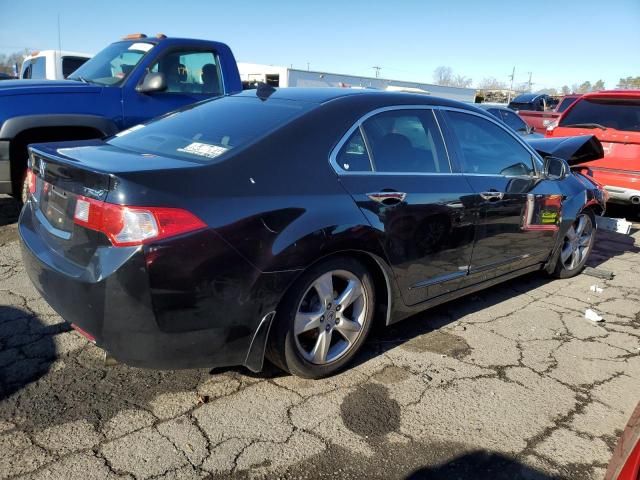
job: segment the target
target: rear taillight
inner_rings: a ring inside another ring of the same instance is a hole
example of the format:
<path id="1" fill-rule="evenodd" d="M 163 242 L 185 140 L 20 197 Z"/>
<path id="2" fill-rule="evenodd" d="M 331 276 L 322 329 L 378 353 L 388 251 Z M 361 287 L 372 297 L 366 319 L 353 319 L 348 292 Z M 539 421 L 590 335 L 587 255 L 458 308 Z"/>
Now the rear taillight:
<path id="1" fill-rule="evenodd" d="M 114 246 L 133 246 L 174 236 L 205 228 L 206 224 L 194 215 L 187 211 L 175 208 L 149 207 L 136 207 L 117 205 L 99 201 L 85 197 L 79 196 L 76 202 L 74 222 L 86 228 L 104 233 Z"/>
<path id="2" fill-rule="evenodd" d="M 36 191 L 36 177 L 34 171 L 28 168 L 27 173 L 27 181 L 29 192 L 32 196 Z"/>
<path id="3" fill-rule="evenodd" d="M 553 134 L 554 129 L 558 126 L 558 124 L 557 120 L 548 124 L 548 125 L 546 128 L 546 135 L 548 136 L 552 136 Z"/>

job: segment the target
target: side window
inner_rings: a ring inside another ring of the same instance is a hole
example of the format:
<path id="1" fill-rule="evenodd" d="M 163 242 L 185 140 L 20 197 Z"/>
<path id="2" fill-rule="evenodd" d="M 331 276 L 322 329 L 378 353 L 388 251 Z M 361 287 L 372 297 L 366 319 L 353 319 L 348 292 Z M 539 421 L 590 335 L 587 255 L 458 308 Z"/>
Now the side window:
<path id="1" fill-rule="evenodd" d="M 66 78 L 76 70 L 89 59 L 78 57 L 62 57 L 62 70 L 64 78 Z"/>
<path id="2" fill-rule="evenodd" d="M 365 121 L 363 127 L 366 136 L 370 146 L 374 169 L 378 172 L 409 173 L 450 173 L 450 167 L 441 135 L 433 114 L 432 110 L 393 110 L 376 115 Z"/>
<path id="3" fill-rule="evenodd" d="M 32 60 L 31 73 L 31 77 L 29 78 L 36 79 L 46 79 L 46 57 L 37 57 Z"/>
<path id="4" fill-rule="evenodd" d="M 535 173 L 532 154 L 509 133 L 489 120 L 475 115 L 457 112 L 446 112 L 449 123 L 458 142 L 463 172 L 467 173 L 488 174 L 514 176 L 531 175 Z"/>
<path id="5" fill-rule="evenodd" d="M 349 138 L 340 150 L 336 158 L 336 161 L 339 167 L 348 172 L 371 172 L 371 163 L 360 129 L 357 129 Z"/>
<path id="6" fill-rule="evenodd" d="M 183 93 L 217 95 L 222 94 L 222 88 L 221 77 L 216 55 L 212 52 L 194 51 L 188 52 L 181 51 L 170 53 L 162 57 L 151 67 L 150 71 L 164 73 L 167 80 L 167 93 Z"/>
<path id="7" fill-rule="evenodd" d="M 516 114 L 505 110 L 501 110 L 500 112 L 502 116 L 503 122 L 513 129 L 518 132 L 522 131 L 526 132 L 527 128 L 527 124 Z"/>
<path id="8" fill-rule="evenodd" d="M 24 79 L 30 79 L 32 74 L 32 69 L 33 67 L 31 61 L 30 61 L 25 62 L 25 63 L 22 68 L 23 68 L 21 78 Z"/>

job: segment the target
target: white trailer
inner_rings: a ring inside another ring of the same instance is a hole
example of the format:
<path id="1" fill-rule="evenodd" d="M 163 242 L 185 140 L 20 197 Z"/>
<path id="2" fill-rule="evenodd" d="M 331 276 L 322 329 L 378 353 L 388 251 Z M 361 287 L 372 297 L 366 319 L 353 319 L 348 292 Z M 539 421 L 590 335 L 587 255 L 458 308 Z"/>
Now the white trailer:
<path id="1" fill-rule="evenodd" d="M 367 88 L 391 91 L 400 91 L 424 94 L 446 98 L 463 102 L 474 102 L 476 93 L 475 89 L 443 86 L 424 83 L 340 74 L 326 72 L 310 71 L 278 66 L 239 62 L 238 66 L 243 84 L 247 86 L 260 82 L 277 87 L 320 87 Z"/>

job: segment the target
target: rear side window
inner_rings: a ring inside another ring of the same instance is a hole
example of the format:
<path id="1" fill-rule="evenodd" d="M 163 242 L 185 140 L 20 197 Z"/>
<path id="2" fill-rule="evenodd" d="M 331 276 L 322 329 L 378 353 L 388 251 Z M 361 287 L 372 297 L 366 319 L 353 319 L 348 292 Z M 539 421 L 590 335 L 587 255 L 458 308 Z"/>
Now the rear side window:
<path id="1" fill-rule="evenodd" d="M 451 171 L 441 135 L 433 114 L 432 110 L 394 110 L 375 115 L 363 123 L 363 129 L 371 148 L 372 162 L 376 172 L 399 173 L 450 173 Z"/>
<path id="2" fill-rule="evenodd" d="M 262 101 L 256 97 L 220 97 L 211 101 L 195 105 L 173 113 L 144 125 L 139 125 L 119 133 L 107 141 L 111 145 L 138 152 L 186 159 L 206 163 L 212 163 L 221 160 L 227 152 L 253 142 L 273 130 L 292 120 L 312 108 L 313 104 L 283 100 L 274 100 Z"/>
<path id="3" fill-rule="evenodd" d="M 640 99 L 590 98 L 583 98 L 574 105 L 559 122 L 559 126 L 564 126 L 568 127 L 572 126 L 590 128 L 606 127 L 624 131 L 640 131 Z"/>
<path id="4" fill-rule="evenodd" d="M 461 153 L 463 172 L 474 174 L 487 174 L 513 176 L 530 175 L 534 174 L 532 154 L 510 134 L 502 128 L 487 119 L 474 115 L 457 112 L 447 112 L 448 121 L 458 142 L 458 146 Z"/>
<path id="5" fill-rule="evenodd" d="M 364 140 L 361 133 L 360 129 L 357 129 L 349 138 L 340 150 L 336 158 L 338 165 L 344 170 L 348 172 L 371 172 L 371 164 Z"/>
<path id="6" fill-rule="evenodd" d="M 64 78 L 66 78 L 86 62 L 87 60 L 86 58 L 78 57 L 73 57 L 67 56 L 62 58 L 62 69 Z"/>
<path id="7" fill-rule="evenodd" d="M 564 98 L 560 103 L 557 109 L 558 113 L 562 113 L 563 112 L 572 104 L 576 101 L 576 97 L 573 97 L 569 98 Z"/>

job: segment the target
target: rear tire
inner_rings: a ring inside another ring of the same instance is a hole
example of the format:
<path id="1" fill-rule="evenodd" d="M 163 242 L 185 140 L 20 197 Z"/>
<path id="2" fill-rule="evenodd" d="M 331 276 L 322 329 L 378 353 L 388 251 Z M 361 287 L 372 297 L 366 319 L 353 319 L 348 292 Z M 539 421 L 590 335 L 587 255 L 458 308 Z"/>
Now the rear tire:
<path id="1" fill-rule="evenodd" d="M 552 275 L 557 278 L 570 278 L 575 276 L 582 272 L 591 253 L 595 240 L 596 228 L 594 212 L 588 210 L 583 210 L 576 218 L 574 222 L 561 241 L 562 243 L 558 255 L 555 269 Z"/>
<path id="2" fill-rule="evenodd" d="M 270 361 L 282 369 L 296 376 L 313 379 L 329 376 L 344 368 L 353 358 L 364 343 L 371 328 L 375 305 L 375 291 L 372 277 L 366 268 L 357 260 L 347 257 L 336 257 L 315 265 L 301 275 L 287 293 L 278 309 L 267 352 Z"/>

